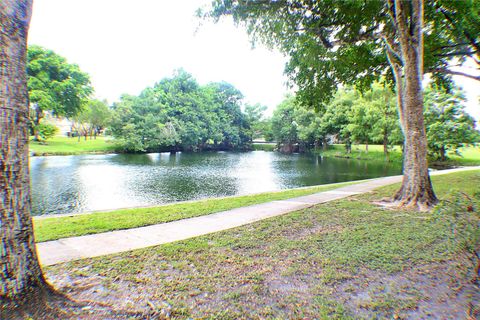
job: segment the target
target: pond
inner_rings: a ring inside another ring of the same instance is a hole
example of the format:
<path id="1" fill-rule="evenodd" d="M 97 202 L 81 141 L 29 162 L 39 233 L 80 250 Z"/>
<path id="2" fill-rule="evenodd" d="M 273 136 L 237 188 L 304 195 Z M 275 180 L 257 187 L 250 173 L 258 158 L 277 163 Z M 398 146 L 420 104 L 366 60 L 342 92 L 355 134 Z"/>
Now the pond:
<path id="1" fill-rule="evenodd" d="M 254 151 L 245 153 L 223 152 L 201 153 L 176 153 L 87 155 L 65 156 L 31 157 L 30 162 L 32 190 L 32 205 L 33 215 L 38 215 L 106 210 L 130 207 L 155 205 L 187 200 L 236 195 L 242 195 L 268 191 L 394 175 L 401 174 L 401 166 L 394 164 L 361 161 L 349 159 L 323 158 L 315 155 L 285 155 L 273 152 Z"/>

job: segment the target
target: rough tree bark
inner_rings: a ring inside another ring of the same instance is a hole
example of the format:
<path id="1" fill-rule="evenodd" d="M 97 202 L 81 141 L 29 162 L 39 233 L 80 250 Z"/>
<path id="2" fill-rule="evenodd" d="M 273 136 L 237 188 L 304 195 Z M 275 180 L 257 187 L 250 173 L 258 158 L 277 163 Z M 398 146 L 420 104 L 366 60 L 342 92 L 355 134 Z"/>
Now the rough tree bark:
<path id="1" fill-rule="evenodd" d="M 427 143 L 423 112 L 423 91 L 422 87 L 423 67 L 423 0 L 389 0 L 390 9 L 398 41 L 398 45 L 387 39 L 387 53 L 395 76 L 397 91 L 397 99 L 402 127 L 405 139 L 404 145 L 403 178 L 401 189 L 394 195 L 394 200 L 398 201 L 400 206 L 424 209 L 428 209 L 438 201 L 433 190 L 428 170 L 427 155 Z"/>
<path id="2" fill-rule="evenodd" d="M 30 213 L 31 207 L 28 160 L 28 128 L 29 118 L 26 66 L 26 43 L 32 7 L 32 0 L 0 0 L 0 142 L 1 146 L 0 157 L 0 212 L 1 216 L 0 227 L 0 269 L 0 316 L 10 306 L 19 306 L 40 296 L 50 290 L 44 279 L 37 257 L 34 240 L 32 224 Z"/>

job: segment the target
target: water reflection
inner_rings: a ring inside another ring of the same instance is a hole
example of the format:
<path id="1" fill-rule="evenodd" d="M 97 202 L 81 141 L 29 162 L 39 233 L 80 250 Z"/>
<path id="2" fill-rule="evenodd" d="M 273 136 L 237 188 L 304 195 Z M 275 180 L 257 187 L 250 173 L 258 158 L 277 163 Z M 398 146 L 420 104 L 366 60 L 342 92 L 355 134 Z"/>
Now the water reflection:
<path id="1" fill-rule="evenodd" d="M 362 179 L 389 175 L 400 174 L 401 168 L 397 165 L 369 162 L 347 159 L 324 158 L 311 155 L 286 155 L 270 152 L 257 151 L 245 153 L 222 152 L 197 154 L 185 153 L 158 153 L 131 155 L 90 155 L 51 157 L 33 157 L 30 161 L 33 202 L 33 214 L 68 213 L 150 205 L 179 201 L 222 196 L 237 195 L 290 188 Z"/>

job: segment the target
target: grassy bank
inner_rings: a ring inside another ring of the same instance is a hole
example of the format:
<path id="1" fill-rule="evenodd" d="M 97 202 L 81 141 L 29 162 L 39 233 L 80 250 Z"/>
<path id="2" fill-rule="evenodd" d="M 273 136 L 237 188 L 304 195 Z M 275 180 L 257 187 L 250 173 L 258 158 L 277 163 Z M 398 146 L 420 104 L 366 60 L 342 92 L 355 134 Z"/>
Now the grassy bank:
<path id="1" fill-rule="evenodd" d="M 35 155 L 72 155 L 92 153 L 110 153 L 116 150 L 115 144 L 110 140 L 102 136 L 99 136 L 95 139 L 89 139 L 85 140 L 82 137 L 79 142 L 77 138 L 72 138 L 57 136 L 41 143 L 31 140 L 29 146 L 31 152 Z"/>
<path id="2" fill-rule="evenodd" d="M 349 158 L 362 160 L 385 161 L 387 160 L 384 154 L 383 147 L 382 145 L 369 145 L 367 154 L 365 145 L 352 145 L 352 149 L 351 153 L 346 153 L 344 145 L 337 144 L 339 145 L 332 145 L 325 151 L 318 151 L 322 156 L 329 157 Z M 459 149 L 460 155 L 452 154 L 448 155 L 449 159 L 444 162 L 430 160 L 430 164 L 436 166 L 463 166 L 480 165 L 480 146 L 476 147 L 472 146 Z M 401 163 L 402 161 L 402 152 L 400 146 L 395 146 L 389 150 L 389 161 Z"/>
<path id="3" fill-rule="evenodd" d="M 274 143 L 253 143 L 253 150 L 258 151 L 274 151 L 276 147 L 276 144 Z"/>
<path id="4" fill-rule="evenodd" d="M 451 226 L 439 220 L 430 212 L 420 213 L 377 206 L 372 202 L 390 194 L 398 185 L 379 189 L 373 193 L 336 201 L 233 229 L 180 242 L 110 256 L 79 261 L 47 268 L 47 275 L 51 282 L 74 299 L 86 301 L 97 301 L 124 311 L 135 312 L 141 317 L 223 319 L 304 319 L 308 318 L 331 319 L 387 318 L 399 319 L 414 318 L 467 318 L 468 302 L 476 303 L 480 298 L 477 286 L 470 282 L 469 265 L 459 252 L 450 245 Z M 480 170 L 432 177 L 435 190 L 441 198 L 449 198 L 449 190 L 456 189 L 471 194 L 480 190 Z"/>
<path id="5" fill-rule="evenodd" d="M 346 185 L 351 184 L 356 182 L 346 182 L 319 186 L 264 193 L 252 195 L 203 200 L 199 201 L 175 204 L 154 207 L 125 209 L 68 216 L 52 217 L 34 217 L 34 228 L 36 241 L 39 242 L 53 240 L 61 238 L 91 234 L 138 227 L 173 221 L 188 218 L 200 216 L 245 206 L 277 200 L 281 200 L 315 193 L 334 189 Z"/>
<path id="6" fill-rule="evenodd" d="M 347 153 L 344 144 L 336 144 L 334 145 L 330 145 L 327 150 L 324 151 L 322 150 L 318 152 L 323 156 L 330 157 L 349 158 L 363 160 L 386 161 L 382 145 L 368 145 L 368 153 L 366 151 L 365 145 L 352 145 L 351 153 Z M 402 162 L 402 154 L 401 149 L 398 145 L 389 150 L 389 161 L 396 162 Z"/>

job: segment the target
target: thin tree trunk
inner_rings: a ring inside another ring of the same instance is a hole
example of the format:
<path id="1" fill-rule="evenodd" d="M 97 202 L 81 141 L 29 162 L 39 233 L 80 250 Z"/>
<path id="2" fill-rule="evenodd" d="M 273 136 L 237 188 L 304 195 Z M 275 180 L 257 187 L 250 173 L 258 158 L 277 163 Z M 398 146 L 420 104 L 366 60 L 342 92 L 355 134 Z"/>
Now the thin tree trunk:
<path id="1" fill-rule="evenodd" d="M 446 161 L 446 151 L 444 146 L 443 145 L 440 149 L 440 155 L 441 161 Z"/>
<path id="2" fill-rule="evenodd" d="M 33 127 L 34 133 L 34 140 L 36 141 L 40 141 L 39 134 L 38 125 L 39 127 L 40 122 L 43 117 L 43 112 L 38 108 L 40 107 L 36 106 L 35 111 L 34 128 Z"/>
<path id="3" fill-rule="evenodd" d="M 0 280 L 0 301 L 3 306 L 9 306 L 21 305 L 43 295 L 49 288 L 44 279 L 37 257 L 30 214 L 31 210 L 31 202 L 28 160 L 28 134 L 29 114 L 26 69 L 26 42 L 32 6 L 32 0 L 1 0 L 0 5 L 0 80 L 0 141 L 1 145 L 0 158 L 0 193 L 1 197 L 0 206 L 1 221 L 0 228 L 0 261 L 1 265 Z M 0 317 L 4 313 L 6 309 L 0 309 Z"/>
<path id="4" fill-rule="evenodd" d="M 390 161 L 388 147 L 388 137 L 386 133 L 385 132 L 383 142 L 384 154 L 386 161 Z"/>
<path id="5" fill-rule="evenodd" d="M 388 132 L 386 128 L 384 128 L 383 138 L 383 142 L 384 156 L 388 158 Z"/>
<path id="6" fill-rule="evenodd" d="M 413 0 L 409 1 L 395 0 L 395 9 L 396 25 L 399 36 L 404 75 L 403 106 L 400 106 L 402 125 L 405 138 L 404 146 L 403 179 L 401 188 L 394 197 L 402 206 L 423 209 L 427 209 L 437 202 L 429 176 L 427 158 L 427 143 L 423 112 L 423 91 L 422 87 L 423 67 L 423 0 Z M 411 11 L 407 6 L 411 5 Z"/>

